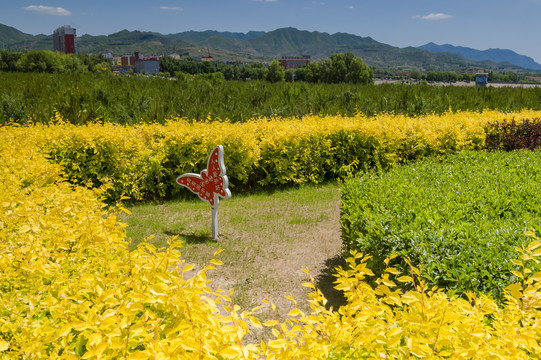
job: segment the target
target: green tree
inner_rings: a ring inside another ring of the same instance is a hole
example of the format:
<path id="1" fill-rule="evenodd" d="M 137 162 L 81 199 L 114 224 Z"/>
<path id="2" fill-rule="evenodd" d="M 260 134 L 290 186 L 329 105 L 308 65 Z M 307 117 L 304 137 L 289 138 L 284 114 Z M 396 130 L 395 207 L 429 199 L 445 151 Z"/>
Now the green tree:
<path id="1" fill-rule="evenodd" d="M 4 50 L 0 51 L 0 71 L 14 72 L 18 70 L 16 64 L 19 59 L 23 56 L 23 52 L 12 52 Z"/>
<path id="2" fill-rule="evenodd" d="M 413 79 L 417 80 L 421 79 L 422 75 L 422 73 L 417 69 L 413 69 L 410 73 L 410 77 Z"/>
<path id="3" fill-rule="evenodd" d="M 475 76 L 474 74 L 464 73 L 459 76 L 459 80 L 464 81 L 471 81 L 475 80 Z"/>
<path id="4" fill-rule="evenodd" d="M 319 64 L 316 62 L 310 62 L 305 69 L 305 73 L 306 81 L 313 83 L 316 83 L 321 81 L 320 70 Z"/>
<path id="5" fill-rule="evenodd" d="M 16 66 L 18 71 L 25 72 L 41 72 L 52 73 L 59 72 L 60 64 L 59 57 L 50 51 L 40 50 L 34 50 L 25 54 L 17 61 Z"/>
<path id="6" fill-rule="evenodd" d="M 373 79 L 374 77 L 372 69 L 365 65 L 361 58 L 355 56 L 351 53 L 345 53 L 344 56 L 344 62 L 346 67 L 346 71 L 345 82 L 359 84 L 366 84 L 373 83 Z"/>
<path id="7" fill-rule="evenodd" d="M 445 71 L 442 76 L 444 81 L 449 82 L 454 82 L 458 80 L 458 76 L 456 72 L 452 71 Z"/>
<path id="8" fill-rule="evenodd" d="M 309 64 L 306 71 L 306 79 L 313 82 L 319 81 L 327 83 L 344 83 L 367 84 L 372 83 L 374 75 L 372 69 L 365 65 L 361 58 L 356 57 L 351 53 L 350 52 L 343 54 L 333 54 L 328 58 L 322 59 L 317 66 L 315 65 Z"/>
<path id="9" fill-rule="evenodd" d="M 284 80 L 285 76 L 285 72 L 278 60 L 273 60 L 269 65 L 267 74 L 266 75 L 266 80 L 270 82 L 279 82 Z"/>

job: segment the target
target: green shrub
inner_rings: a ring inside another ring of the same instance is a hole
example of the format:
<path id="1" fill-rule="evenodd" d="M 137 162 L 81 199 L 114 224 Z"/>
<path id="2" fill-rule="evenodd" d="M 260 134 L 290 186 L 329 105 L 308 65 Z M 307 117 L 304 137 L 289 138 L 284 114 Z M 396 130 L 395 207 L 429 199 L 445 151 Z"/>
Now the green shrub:
<path id="1" fill-rule="evenodd" d="M 432 157 L 403 167 L 395 167 L 386 173 L 366 173 L 347 181 L 343 186 L 341 223 L 344 246 L 372 255 L 373 269 L 381 273 L 384 269 L 383 259 L 396 252 L 398 265 L 403 270 L 407 270 L 403 259 L 410 257 L 413 263 L 422 265 L 422 275 L 429 283 L 463 294 L 468 291 L 491 292 L 500 299 L 504 287 L 513 279 L 512 266 L 508 260 L 513 256 L 515 246 L 519 246 L 522 242 L 524 232 L 532 228 L 541 229 L 541 152 L 520 152 L 500 153 L 467 152 L 451 156 L 440 162 Z"/>

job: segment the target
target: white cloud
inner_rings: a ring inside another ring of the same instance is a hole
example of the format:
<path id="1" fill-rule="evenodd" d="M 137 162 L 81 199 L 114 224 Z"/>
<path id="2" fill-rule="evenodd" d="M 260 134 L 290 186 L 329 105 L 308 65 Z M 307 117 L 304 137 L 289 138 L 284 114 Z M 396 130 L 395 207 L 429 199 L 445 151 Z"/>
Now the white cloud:
<path id="1" fill-rule="evenodd" d="M 175 6 L 171 7 L 167 6 L 160 6 L 160 9 L 164 10 L 168 10 L 181 11 L 182 9 L 181 7 Z"/>
<path id="2" fill-rule="evenodd" d="M 414 16 L 414 18 L 418 18 L 424 20 L 442 20 L 452 18 L 452 15 L 441 13 L 431 13 L 433 14 L 423 15 L 418 15 Z"/>
<path id="3" fill-rule="evenodd" d="M 32 11 L 44 14 L 60 16 L 69 16 L 73 13 L 63 8 L 59 7 L 55 7 L 40 5 L 31 5 L 23 8 L 28 11 Z"/>

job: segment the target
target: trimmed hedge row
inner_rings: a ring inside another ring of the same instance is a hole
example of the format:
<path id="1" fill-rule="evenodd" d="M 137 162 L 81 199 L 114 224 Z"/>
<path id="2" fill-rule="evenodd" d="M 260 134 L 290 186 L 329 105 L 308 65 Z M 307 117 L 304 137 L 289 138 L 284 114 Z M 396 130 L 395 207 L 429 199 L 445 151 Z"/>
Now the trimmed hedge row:
<path id="1" fill-rule="evenodd" d="M 410 258 L 413 264 L 422 264 L 422 275 L 429 284 L 464 294 L 470 291 L 479 292 L 492 292 L 495 297 L 502 298 L 504 287 L 518 279 L 510 272 L 515 269 L 509 261 L 515 256 L 515 247 L 522 244 L 525 232 L 533 228 L 541 231 L 541 152 L 518 151 L 510 153 L 465 152 L 445 158 L 442 162 L 432 158 L 401 167 L 396 167 L 385 173 L 367 173 L 345 182 L 342 192 L 342 236 L 346 247 L 371 255 L 373 259 L 373 269 L 381 273 L 385 267 L 383 260 L 392 253 L 397 253 L 398 268 L 405 271 L 409 267 L 404 263 L 404 258 Z"/>
<path id="2" fill-rule="evenodd" d="M 125 195 L 135 200 L 177 197 L 183 190 L 175 184 L 176 177 L 187 172 L 198 172 L 205 168 L 209 152 L 215 145 L 222 144 L 225 150 L 225 163 L 233 192 L 265 186 L 280 186 L 286 184 L 316 183 L 343 176 L 358 169 L 388 168 L 395 164 L 430 156 L 438 157 L 461 150 L 475 150 L 485 147 L 485 123 L 512 117 L 531 118 L 541 115 L 537 112 L 528 111 L 507 114 L 493 111 L 479 112 L 463 112 L 413 117 L 386 114 L 368 118 L 360 114 L 353 117 L 331 116 L 306 116 L 300 119 L 288 118 L 270 119 L 262 118 L 243 123 L 218 122 L 214 121 L 191 123 L 181 119 L 176 119 L 165 124 L 144 124 L 133 126 L 124 126 L 107 123 L 78 126 L 63 123 L 58 114 L 54 125 L 32 125 L 18 128 L 19 136 L 33 137 L 52 163 L 60 164 L 65 175 L 71 182 L 104 188 L 110 201 Z"/>

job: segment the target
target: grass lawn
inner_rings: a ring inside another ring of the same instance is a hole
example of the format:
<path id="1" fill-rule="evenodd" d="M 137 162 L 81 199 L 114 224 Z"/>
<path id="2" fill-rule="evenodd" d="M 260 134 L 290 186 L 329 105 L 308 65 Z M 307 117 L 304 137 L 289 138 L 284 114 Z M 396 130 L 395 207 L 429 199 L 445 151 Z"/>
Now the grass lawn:
<path id="1" fill-rule="evenodd" d="M 233 301 L 247 310 L 259 305 L 266 296 L 276 305 L 279 318 L 283 318 L 292 308 L 291 302 L 284 297 L 291 294 L 303 309 L 308 309 L 307 298 L 308 290 L 300 285 L 310 279 L 301 269 L 308 269 L 316 284 L 326 295 L 331 305 L 337 306 L 342 298 L 332 287 L 333 278 L 331 271 L 341 260 L 342 243 L 340 237 L 340 191 L 337 183 L 316 186 L 310 185 L 275 192 L 236 196 L 233 192 L 232 198 L 220 201 L 218 212 L 220 237 L 217 241 L 211 239 L 211 208 L 194 194 L 194 200 L 137 205 L 130 208 L 131 213 L 122 219 L 128 224 L 127 233 L 134 247 L 146 238 L 155 235 L 147 240 L 157 246 L 165 246 L 168 238 L 176 235 L 184 242 L 183 259 L 199 268 L 209 261 L 217 250 L 224 249 L 217 257 L 225 264 L 207 274 L 213 288 L 219 286 L 226 290 L 234 289 Z M 269 308 L 260 309 L 262 318 L 269 319 Z"/>

